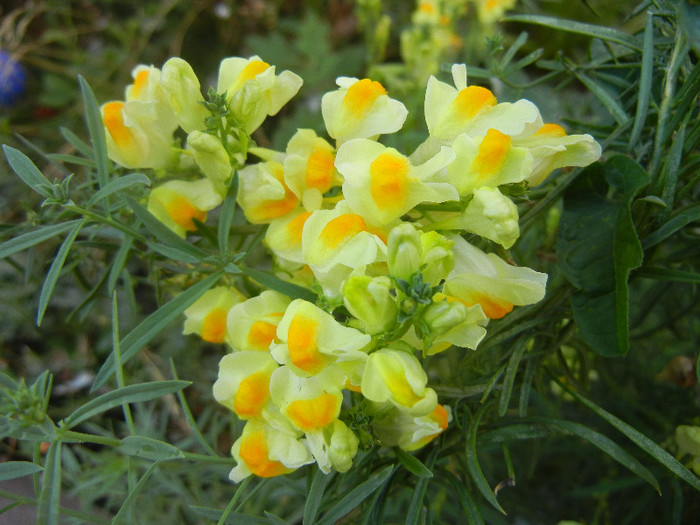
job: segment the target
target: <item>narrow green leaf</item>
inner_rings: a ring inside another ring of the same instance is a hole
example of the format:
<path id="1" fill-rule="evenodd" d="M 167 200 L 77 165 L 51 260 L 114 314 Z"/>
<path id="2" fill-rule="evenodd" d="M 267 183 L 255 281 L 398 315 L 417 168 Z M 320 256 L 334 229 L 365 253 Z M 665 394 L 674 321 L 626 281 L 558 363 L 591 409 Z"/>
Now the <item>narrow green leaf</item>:
<path id="1" fill-rule="evenodd" d="M 159 466 L 159 462 L 156 461 L 151 465 L 128 494 L 119 510 L 112 520 L 112 524 L 115 525 L 126 520 L 126 512 L 128 511 L 137 495 L 142 492 L 146 484 L 157 467 Z"/>
<path id="2" fill-rule="evenodd" d="M 651 93 L 653 69 L 654 64 L 653 21 L 653 13 L 648 13 L 646 22 L 643 42 L 642 61 L 636 111 L 634 123 L 629 142 L 630 148 L 634 148 L 638 141 L 646 121 Z"/>
<path id="3" fill-rule="evenodd" d="M 240 266 L 241 272 L 266 287 L 279 292 L 292 298 L 300 298 L 310 302 L 315 302 L 317 298 L 315 293 L 309 289 L 295 284 L 284 281 L 272 274 L 259 270 L 245 266 Z"/>
<path id="4" fill-rule="evenodd" d="M 333 476 L 332 474 L 324 474 L 319 468 L 315 474 L 308 493 L 304 507 L 303 518 L 302 525 L 312 525 L 315 520 L 322 502 L 325 489 L 329 482 Z"/>
<path id="5" fill-rule="evenodd" d="M 38 503 L 37 523 L 43 525 L 58 525 L 59 521 L 59 512 L 61 485 L 61 441 L 53 441 L 50 446 L 46 458 L 46 462 L 45 471 L 42 480 L 42 485 Z"/>
<path id="6" fill-rule="evenodd" d="M 416 457 L 398 447 L 394 447 L 394 452 L 401 463 L 409 472 L 420 478 L 433 478 L 433 472 L 427 467 Z"/>
<path id="7" fill-rule="evenodd" d="M 430 470 L 433 466 L 438 453 L 440 449 L 437 447 L 433 447 L 426 461 L 427 465 L 425 469 L 431 472 L 431 476 L 430 477 L 426 476 L 420 478 L 416 484 L 406 514 L 405 525 L 417 525 L 421 522 L 421 518 L 423 515 L 423 503 L 427 489 L 432 473 Z"/>
<path id="8" fill-rule="evenodd" d="M 0 463 L 0 481 L 4 481 L 13 479 L 36 473 L 43 470 L 43 467 L 27 461 L 8 461 L 6 462 Z"/>
<path id="9" fill-rule="evenodd" d="M 478 461 L 476 442 L 478 425 L 483 414 L 490 405 L 483 405 L 472 420 L 467 431 L 466 456 L 467 469 L 478 490 L 485 499 L 496 509 L 503 514 L 506 514 L 505 510 L 501 507 L 495 495 L 484 476 Z"/>
<path id="10" fill-rule="evenodd" d="M 672 269 L 659 267 L 643 267 L 636 272 L 637 276 L 673 282 L 679 282 L 700 284 L 700 273 Z"/>
<path id="11" fill-rule="evenodd" d="M 91 147 L 85 142 L 77 136 L 74 132 L 69 129 L 65 127 L 60 127 L 59 131 L 64 138 L 79 152 L 84 155 L 88 159 L 92 159 L 94 164 L 94 155 Z"/>
<path id="12" fill-rule="evenodd" d="M 101 200 L 111 195 L 125 190 L 133 186 L 140 185 L 150 186 L 151 182 L 149 178 L 145 175 L 140 173 L 132 173 L 120 177 L 110 181 L 93 195 L 88 202 L 87 206 L 90 207 Z"/>
<path id="13" fill-rule="evenodd" d="M 40 243 L 67 231 L 75 227 L 79 220 L 73 220 L 62 223 L 48 226 L 40 227 L 32 231 L 13 238 L 0 244 L 0 259 L 8 256 Z"/>
<path id="14" fill-rule="evenodd" d="M 507 51 L 503 56 L 499 64 L 500 71 L 503 71 L 510 63 L 518 51 L 527 41 L 528 36 L 527 32 L 523 31 L 519 35 Z"/>
<path id="15" fill-rule="evenodd" d="M 105 132 L 100 109 L 94 94 L 91 88 L 81 75 L 78 78 L 84 102 L 86 118 L 89 133 L 92 144 L 97 170 L 97 176 L 100 187 L 105 187 L 107 183 L 110 170 L 110 163 L 107 152 L 106 139 Z"/>
<path id="16" fill-rule="evenodd" d="M 585 35 L 606 41 L 620 44 L 636 51 L 642 51 L 638 39 L 626 33 L 607 27 L 570 20 L 547 16 L 523 14 L 524 15 L 517 15 L 505 16 L 500 20 L 504 22 L 518 22 L 539 25 L 562 31 Z"/>
<path id="17" fill-rule="evenodd" d="M 655 459 L 678 477 L 690 485 L 697 490 L 700 490 L 700 478 L 695 475 L 665 450 L 646 436 L 631 426 L 586 398 L 577 392 L 558 382 L 566 391 L 573 395 L 576 399 L 608 422 L 632 441 L 644 451 Z"/>
<path id="18" fill-rule="evenodd" d="M 386 483 L 394 471 L 394 466 L 388 466 L 378 472 L 374 473 L 368 480 L 360 484 L 352 490 L 346 495 L 324 515 L 322 519 L 317 522 L 317 525 L 331 525 L 344 516 L 359 505 L 373 493 L 378 490 Z"/>
<path id="19" fill-rule="evenodd" d="M 197 264 L 202 262 L 202 258 L 183 251 L 179 248 L 156 242 L 148 241 L 146 244 L 153 250 L 169 259 L 190 264 Z"/>
<path id="20" fill-rule="evenodd" d="M 219 220 L 217 233 L 218 237 L 218 245 L 220 252 L 224 255 L 229 254 L 229 242 L 230 232 L 235 212 L 239 185 L 239 179 L 238 172 L 235 171 L 228 189 L 228 191 L 221 208 L 221 212 Z"/>
<path id="21" fill-rule="evenodd" d="M 44 176 L 32 161 L 22 152 L 8 145 L 3 145 L 2 147 L 9 165 L 21 180 L 31 188 L 45 198 L 51 197 L 50 188 L 52 185 Z"/>
<path id="22" fill-rule="evenodd" d="M 74 155 L 50 153 L 46 155 L 48 159 L 62 163 L 74 164 L 77 165 L 86 166 L 90 168 L 95 168 L 95 164 L 93 160 L 80 157 Z"/>
<path id="23" fill-rule="evenodd" d="M 509 361 L 504 375 L 499 405 L 499 414 L 502 418 L 506 413 L 510 400 L 516 375 L 524 352 L 527 344 L 527 338 L 522 338 L 515 347 Z"/>
<path id="24" fill-rule="evenodd" d="M 268 511 L 264 511 L 264 513 L 267 518 L 268 523 L 275 525 L 289 525 L 288 523 L 277 516 Z"/>
<path id="25" fill-rule="evenodd" d="M 619 125 L 625 124 L 629 119 L 624 109 L 618 101 L 618 97 L 612 94 L 603 86 L 584 73 L 575 71 L 574 74 L 580 82 L 586 86 L 600 101 L 610 113 Z"/>
<path id="26" fill-rule="evenodd" d="M 133 435 L 123 439 L 120 446 L 115 451 L 131 456 L 147 459 L 154 461 L 160 461 L 185 458 L 184 453 L 176 447 L 170 444 L 154 439 L 142 436 Z"/>
<path id="27" fill-rule="evenodd" d="M 112 295 L 116 287 L 117 281 L 125 265 L 133 244 L 133 237 L 129 236 L 125 234 L 118 250 L 114 257 L 112 264 L 110 268 L 107 283 L 107 290 L 110 295 Z"/>
<path id="28" fill-rule="evenodd" d="M 70 249 L 80 230 L 85 223 L 85 219 L 81 219 L 71 230 L 61 245 L 53 261 L 44 281 L 40 294 L 36 322 L 37 326 L 40 326 L 50 299 Z"/>
<path id="29" fill-rule="evenodd" d="M 643 248 L 646 250 L 656 245 L 692 222 L 700 220 L 700 203 L 698 203 L 683 209 L 678 212 L 660 227 L 645 238 L 642 243 Z"/>
<path id="30" fill-rule="evenodd" d="M 674 204 L 678 180 L 685 141 L 685 135 L 687 124 L 686 120 L 678 130 L 664 164 L 662 172 L 663 188 L 661 197 L 666 204 L 666 208 L 661 213 L 662 221 L 666 220 L 670 214 Z"/>
<path id="31" fill-rule="evenodd" d="M 211 520 L 216 520 L 223 524 L 232 525 L 268 525 L 269 522 L 266 519 L 234 512 L 229 514 L 222 522 L 220 520 L 223 514 L 221 510 L 207 507 L 195 506 L 191 505 L 187 507 L 199 516 L 202 516 Z"/>
<path id="32" fill-rule="evenodd" d="M 136 216 L 141 220 L 144 225 L 159 241 L 172 248 L 201 260 L 207 256 L 205 252 L 185 240 L 179 236 L 162 223 L 145 208 L 130 197 L 126 195 L 125 200 Z"/>
<path id="33" fill-rule="evenodd" d="M 205 279 L 189 288 L 161 307 L 146 318 L 125 337 L 121 340 L 122 363 L 126 363 L 130 359 L 168 325 L 172 322 L 218 281 L 224 272 L 220 270 Z M 105 361 L 96 376 L 92 389 L 93 391 L 103 385 L 115 372 L 115 360 L 113 352 Z"/>
<path id="34" fill-rule="evenodd" d="M 191 384 L 187 381 L 166 380 L 129 385 L 106 393 L 82 405 L 71 414 L 65 421 L 65 428 L 71 428 L 98 414 L 126 403 L 134 403 L 146 401 L 162 397 L 180 390 Z"/>
<path id="35" fill-rule="evenodd" d="M 456 492 L 463 509 L 467 518 L 469 525 L 484 525 L 484 522 L 476 504 L 467 490 L 463 481 L 459 479 L 451 472 L 441 468 L 437 479 L 442 479 L 445 485 Z"/>

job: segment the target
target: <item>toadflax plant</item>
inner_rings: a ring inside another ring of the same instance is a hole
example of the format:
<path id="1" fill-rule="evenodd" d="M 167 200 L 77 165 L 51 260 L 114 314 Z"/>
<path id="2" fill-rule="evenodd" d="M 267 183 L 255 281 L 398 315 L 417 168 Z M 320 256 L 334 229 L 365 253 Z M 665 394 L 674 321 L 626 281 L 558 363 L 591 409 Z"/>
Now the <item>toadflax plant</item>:
<path id="1" fill-rule="evenodd" d="M 104 103 L 102 113 L 109 158 L 126 168 L 153 171 L 153 185 L 147 196 L 147 211 L 178 236 L 195 241 L 209 214 L 232 192 L 248 223 L 268 226 L 262 231 L 274 274 L 251 292 L 237 287 L 235 278 L 223 278 L 185 310 L 184 334 L 195 333 L 225 350 L 212 396 L 247 423 L 230 451 L 237 463 L 230 476 L 236 483 L 252 474 L 262 477 L 280 476 L 312 462 L 324 473 L 349 470 L 360 446 L 389 446 L 412 451 L 425 445 L 446 429 L 452 419 L 450 406 L 441 404 L 425 373 L 433 354 L 475 350 L 487 332 L 489 320 L 505 317 L 514 307 L 538 303 L 545 295 L 547 275 L 505 260 L 487 248 L 497 245 L 510 249 L 519 236 L 518 209 L 501 187 L 539 185 L 556 167 L 588 165 L 600 157 L 600 145 L 589 135 L 568 135 L 560 125 L 544 123 L 536 106 L 527 100 L 500 104 L 489 89 L 468 85 L 465 65 L 452 66 L 453 86 L 430 76 L 425 93 L 426 140 L 412 153 L 383 146 L 380 136 L 401 131 L 408 109 L 372 79 L 337 78 L 338 89 L 325 94 L 320 103 L 326 130 L 298 129 L 282 152 L 258 147 L 250 136 L 268 116 L 275 115 L 301 87 L 302 79 L 288 71 L 277 74 L 275 67 L 256 57 L 223 59 L 216 84 L 204 100 L 192 68 L 182 59 L 172 58 L 161 68 L 137 66 L 124 101 Z M 187 134 L 182 143 L 172 135 L 179 127 Z M 222 238 L 222 216 L 216 229 Z"/>

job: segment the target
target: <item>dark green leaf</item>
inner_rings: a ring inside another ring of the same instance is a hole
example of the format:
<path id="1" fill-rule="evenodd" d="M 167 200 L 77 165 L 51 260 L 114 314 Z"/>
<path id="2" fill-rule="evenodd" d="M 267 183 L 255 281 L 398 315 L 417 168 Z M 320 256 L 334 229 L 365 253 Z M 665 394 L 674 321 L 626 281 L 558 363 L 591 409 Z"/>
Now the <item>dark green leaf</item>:
<path id="1" fill-rule="evenodd" d="M 218 271 L 183 292 L 154 312 L 137 326 L 121 341 L 122 351 L 122 363 L 126 363 L 130 359 L 154 337 L 179 316 L 219 280 L 224 272 Z M 106 360 L 98 372 L 92 388 L 93 391 L 103 385 L 115 372 L 115 360 L 113 352 Z"/>
<path id="2" fill-rule="evenodd" d="M 58 525 L 59 521 L 59 512 L 61 485 L 61 441 L 53 441 L 50 446 L 46 458 L 46 463 L 38 505 L 37 523 L 44 525 Z"/>
<path id="3" fill-rule="evenodd" d="M 0 481 L 4 481 L 17 478 L 36 473 L 44 469 L 43 467 L 27 461 L 7 461 L 0 464 Z"/>
<path id="4" fill-rule="evenodd" d="M 409 472 L 420 478 L 432 478 L 434 473 L 427 467 L 417 458 L 411 454 L 395 446 L 394 452 L 401 463 Z"/>
<path id="5" fill-rule="evenodd" d="M 644 239 L 642 244 L 645 250 L 650 248 L 674 234 L 679 230 L 692 222 L 700 220 L 700 203 L 686 207 L 678 212 L 659 228 Z"/>
<path id="6" fill-rule="evenodd" d="M 48 198 L 51 197 L 50 188 L 52 185 L 44 176 L 32 161 L 25 154 L 18 150 L 7 145 L 2 146 L 9 165 L 25 184 L 44 197 Z"/>
<path id="7" fill-rule="evenodd" d="M 54 225 L 45 226 L 11 239 L 0 244 L 0 259 L 40 243 L 75 227 L 79 221 L 77 219 Z"/>
<path id="8" fill-rule="evenodd" d="M 266 287 L 279 292 L 292 298 L 300 298 L 315 303 L 317 298 L 315 293 L 308 289 L 281 279 L 272 274 L 259 270 L 245 266 L 240 266 L 241 272 Z"/>
<path id="9" fill-rule="evenodd" d="M 447 486 L 456 492 L 457 494 L 468 521 L 469 525 L 484 525 L 483 519 L 476 504 L 467 490 L 463 481 L 457 478 L 453 473 L 446 470 L 441 470 L 438 475 L 438 479 L 442 478 Z"/>
<path id="10" fill-rule="evenodd" d="M 629 118 L 624 109 L 620 104 L 616 95 L 612 94 L 602 85 L 597 82 L 587 75 L 581 72 L 574 72 L 574 73 L 578 80 L 586 86 L 600 101 L 611 114 L 618 124 L 623 125 L 629 120 Z"/>
<path id="11" fill-rule="evenodd" d="M 430 472 L 430 476 L 424 476 L 419 479 L 414 489 L 406 514 L 405 525 L 417 525 L 420 523 L 423 512 L 423 503 L 432 472 L 430 470 L 433 466 L 438 453 L 440 449 L 437 447 L 433 447 L 426 462 L 427 463 L 426 470 Z"/>
<path id="12" fill-rule="evenodd" d="M 328 483 L 332 478 L 333 474 L 324 474 L 319 468 L 315 474 L 304 506 L 303 521 L 302 520 L 303 525 L 312 525 L 315 520 L 322 502 L 325 489 Z"/>
<path id="13" fill-rule="evenodd" d="M 317 522 L 317 525 L 331 525 L 344 516 L 359 505 L 373 493 L 378 490 L 388 481 L 394 470 L 394 466 L 389 466 L 372 475 L 368 480 L 360 484 L 352 490 L 346 495 L 324 515 L 322 519 Z"/>
<path id="14" fill-rule="evenodd" d="M 489 405 L 483 405 L 482 407 L 470 423 L 467 433 L 466 454 L 467 469 L 478 490 L 481 494 L 492 506 L 503 514 L 506 514 L 505 510 L 501 507 L 495 495 L 484 476 L 478 461 L 476 442 L 478 425 L 481 417 Z"/>
<path id="15" fill-rule="evenodd" d="M 65 420 L 65 428 L 71 428 L 88 419 L 95 415 L 126 403 L 133 403 L 146 401 L 162 397 L 180 390 L 186 387 L 191 383 L 187 381 L 165 380 L 131 385 L 103 394 L 79 407 Z"/>
<path id="16" fill-rule="evenodd" d="M 264 513 L 268 520 L 268 523 L 270 523 L 274 525 L 289 525 L 288 523 L 277 516 L 268 511 L 265 511 Z"/>
<path id="17" fill-rule="evenodd" d="M 674 282 L 680 282 L 700 284 L 700 273 L 657 267 L 643 267 L 636 272 L 636 276 Z"/>
<path id="18" fill-rule="evenodd" d="M 117 252 L 114 257 L 112 264 L 110 268 L 107 283 L 107 290 L 110 295 L 113 293 L 118 279 L 125 266 L 130 251 L 133 244 L 133 237 L 124 234 L 123 240 Z"/>
<path id="19" fill-rule="evenodd" d="M 547 16 L 523 14 L 524 15 L 513 15 L 502 18 L 501 21 L 508 22 L 516 22 L 529 23 L 543 26 L 558 30 L 580 34 L 601 39 L 608 42 L 618 43 L 636 51 L 641 51 L 640 43 L 637 38 L 628 34 L 608 27 L 584 23 L 576 21 Z"/>
<path id="20" fill-rule="evenodd" d="M 159 464 L 158 462 L 154 462 L 148 469 L 128 494 L 121 507 L 112 520 L 113 525 L 121 522 L 125 519 L 125 515 L 128 509 L 129 509 L 135 498 L 139 493 L 143 491 L 144 487 Z"/>
<path id="21" fill-rule="evenodd" d="M 499 414 L 501 417 L 505 415 L 507 410 L 512 392 L 515 379 L 527 342 L 528 338 L 522 338 L 515 347 L 508 363 L 503 380 L 501 394 L 499 404 Z"/>
<path id="22" fill-rule="evenodd" d="M 219 220 L 217 233 L 218 237 L 218 243 L 219 249 L 223 255 L 227 255 L 229 250 L 229 239 L 231 227 L 235 213 L 239 182 L 238 172 L 236 171 L 233 175 L 228 191 L 221 208 L 221 212 Z"/>
<path id="23" fill-rule="evenodd" d="M 229 525 L 268 525 L 269 522 L 266 519 L 234 512 L 234 513 L 229 514 L 224 522 Z M 223 514 L 221 510 L 212 508 L 190 505 L 188 508 L 198 515 L 205 517 L 211 520 L 219 520 Z"/>
<path id="24" fill-rule="evenodd" d="M 560 267 L 565 276 L 577 289 L 571 300 L 575 320 L 583 339 L 599 354 L 605 356 L 617 356 L 626 354 L 628 349 L 628 280 L 630 271 L 641 265 L 643 254 L 630 213 L 631 203 L 638 191 L 648 183 L 648 175 L 637 163 L 627 157 L 619 155 L 611 158 L 604 164 L 595 164 L 584 170 L 579 178 L 568 188 L 564 198 L 564 208 L 559 225 L 557 251 Z M 610 189 L 615 190 L 612 197 L 607 196 Z"/>
<path id="25" fill-rule="evenodd" d="M 634 124 L 630 138 L 630 147 L 635 147 L 646 121 L 651 93 L 654 51 L 653 36 L 654 27 L 652 14 L 648 14 L 645 28 L 643 45 L 642 64 L 640 76 L 640 80 Z"/>
<path id="26" fill-rule="evenodd" d="M 128 436 L 122 440 L 121 444 L 116 450 L 121 453 L 155 461 L 178 459 L 184 458 L 183 452 L 176 447 L 165 442 L 150 438 L 141 436 Z"/>
<path id="27" fill-rule="evenodd" d="M 141 185 L 150 186 L 151 182 L 149 178 L 145 175 L 140 173 L 131 173 L 112 180 L 95 193 L 93 195 L 88 202 L 88 207 L 90 207 L 101 200 L 115 193 L 123 191 L 135 185 Z"/>
<path id="28" fill-rule="evenodd" d="M 73 132 L 69 129 L 64 127 L 60 127 L 59 130 L 61 134 L 78 152 L 82 153 L 85 157 L 89 159 L 93 159 L 93 152 L 89 145 L 81 139 Z"/>
<path id="29" fill-rule="evenodd" d="M 94 153 L 97 170 L 98 180 L 100 187 L 105 187 L 107 183 L 110 170 L 110 163 L 107 152 L 106 139 L 105 132 L 100 109 L 94 94 L 91 88 L 81 75 L 78 78 L 84 102 L 86 115 L 86 119 Z"/>
<path id="30" fill-rule="evenodd" d="M 44 281 L 40 294 L 36 322 L 37 326 L 40 326 L 45 312 L 54 289 L 68 254 L 74 241 L 85 222 L 85 218 L 77 223 L 69 233 L 61 245 L 52 263 Z"/>

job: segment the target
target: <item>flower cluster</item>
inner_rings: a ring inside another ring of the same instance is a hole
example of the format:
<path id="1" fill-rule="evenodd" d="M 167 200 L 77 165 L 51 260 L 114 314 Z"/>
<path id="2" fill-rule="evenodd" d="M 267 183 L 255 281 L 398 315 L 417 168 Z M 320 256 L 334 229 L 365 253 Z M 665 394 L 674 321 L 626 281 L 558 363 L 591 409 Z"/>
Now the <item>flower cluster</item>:
<path id="1" fill-rule="evenodd" d="M 452 67 L 454 86 L 430 76 L 425 96 L 426 139 L 410 156 L 380 143 L 378 137 L 401 130 L 408 110 L 375 80 L 340 77 L 337 89 L 323 95 L 321 108 L 328 139 L 307 128 L 296 131 L 283 152 L 254 147 L 250 136 L 268 115 L 274 115 L 298 90 L 302 81 L 290 71 L 277 75 L 274 68 L 256 57 L 225 59 L 221 64 L 217 86 L 205 101 L 190 65 L 175 57 L 160 69 L 138 66 L 124 102 L 109 102 L 102 107 L 111 159 L 127 168 L 152 168 L 157 176 L 168 175 L 170 179 L 151 190 L 147 207 L 156 217 L 182 237 L 206 220 L 206 213 L 220 204 L 235 172 L 239 182 L 238 202 L 250 224 L 267 225 L 265 240 L 279 277 L 307 288 L 315 303 L 270 289 L 248 298 L 231 285 L 212 288 L 186 311 L 185 332 L 198 334 L 206 341 L 226 344 L 230 351 L 221 361 L 213 397 L 247 423 L 231 449 L 237 464 L 230 476 L 236 482 L 252 474 L 263 477 L 278 476 L 315 461 L 323 472 L 348 470 L 365 435 L 382 444 L 414 451 L 440 434 L 452 419 L 449 407 L 439 404 L 422 363 L 430 356 L 453 346 L 476 349 L 486 332 L 489 320 L 505 317 L 515 306 L 537 303 L 545 295 L 546 274 L 514 265 L 477 247 L 495 243 L 509 249 L 519 236 L 518 209 L 502 188 L 540 184 L 555 167 L 588 165 L 600 156 L 600 147 L 589 135 L 567 135 L 560 125 L 545 124 L 532 102 L 499 103 L 489 89 L 467 85 L 465 65 Z M 187 133 L 186 148 L 176 143 L 173 133 L 179 126 Z M 259 157 L 260 162 L 248 162 L 249 152 Z M 172 179 L 179 173 L 189 174 L 189 179 Z"/>

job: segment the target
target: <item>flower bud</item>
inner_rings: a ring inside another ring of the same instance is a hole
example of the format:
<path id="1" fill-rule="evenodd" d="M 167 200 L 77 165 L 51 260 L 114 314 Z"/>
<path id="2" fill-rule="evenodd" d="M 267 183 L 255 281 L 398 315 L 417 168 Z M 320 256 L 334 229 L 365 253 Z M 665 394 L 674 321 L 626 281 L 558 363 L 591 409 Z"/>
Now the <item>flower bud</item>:
<path id="1" fill-rule="evenodd" d="M 219 194 L 225 195 L 227 188 L 227 184 L 232 173 L 232 169 L 228 154 L 220 140 L 213 135 L 196 130 L 194 130 L 187 136 L 187 142 L 192 150 L 195 160 L 200 169 L 211 181 Z"/>
<path id="2" fill-rule="evenodd" d="M 454 254 L 452 250 L 453 242 L 437 232 L 432 231 L 421 234 L 422 260 L 423 270 L 422 270 L 424 282 L 436 285 L 449 274 L 454 267 Z"/>
<path id="3" fill-rule="evenodd" d="M 364 332 L 368 334 L 375 334 L 389 330 L 395 324 L 398 312 L 396 303 L 391 293 L 392 284 L 390 279 L 383 276 L 374 278 L 363 275 L 354 275 L 347 280 L 343 287 L 344 302 L 350 313 L 364 323 Z"/>
<path id="4" fill-rule="evenodd" d="M 387 261 L 390 275 L 410 282 L 413 276 L 420 268 L 422 260 L 422 253 L 421 238 L 419 233 L 410 223 L 402 223 L 392 229 L 389 235 L 387 245 Z"/>
<path id="5" fill-rule="evenodd" d="M 427 307 L 423 313 L 423 319 L 430 332 L 431 336 L 436 337 L 444 334 L 467 319 L 467 309 L 465 305 L 459 302 L 455 301 L 450 302 L 446 301 L 434 302 Z"/>
<path id="6" fill-rule="evenodd" d="M 188 132 L 205 129 L 204 119 L 209 115 L 208 111 L 199 103 L 205 101 L 201 93 L 199 81 L 190 65 L 183 59 L 175 57 L 168 60 L 163 66 L 161 74 L 161 85 L 168 95 L 170 103 L 181 127 Z"/>

